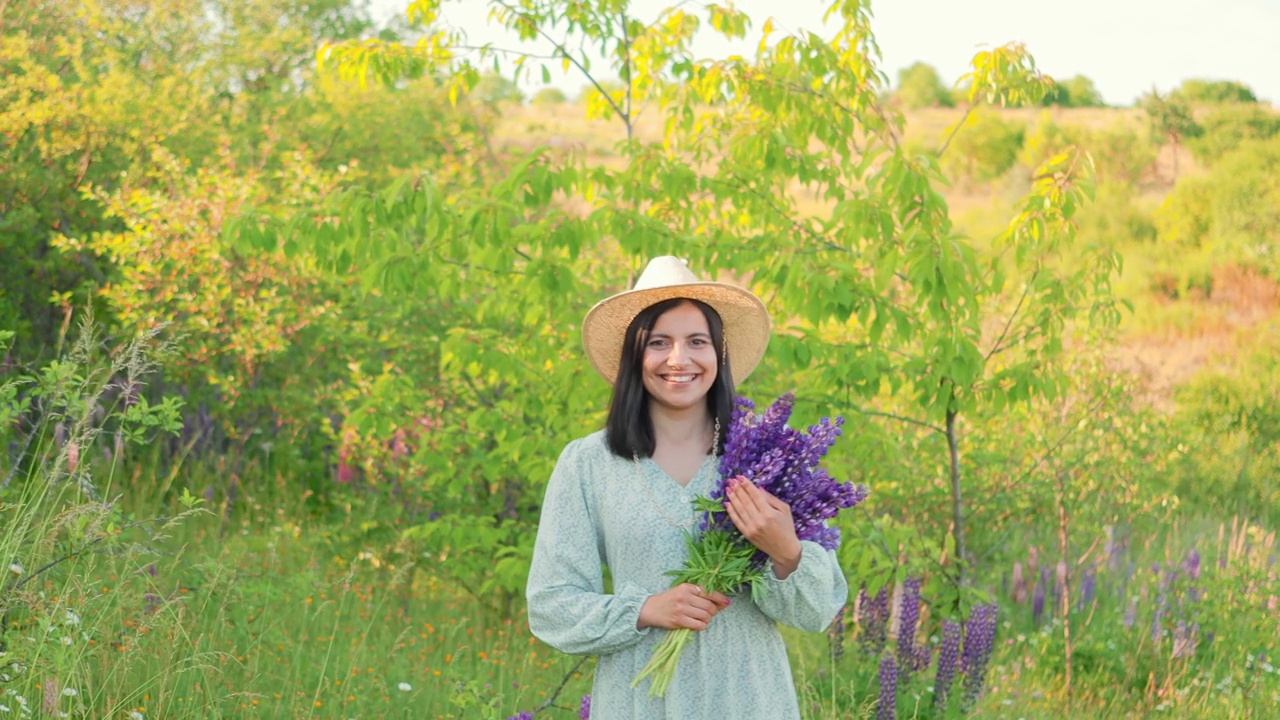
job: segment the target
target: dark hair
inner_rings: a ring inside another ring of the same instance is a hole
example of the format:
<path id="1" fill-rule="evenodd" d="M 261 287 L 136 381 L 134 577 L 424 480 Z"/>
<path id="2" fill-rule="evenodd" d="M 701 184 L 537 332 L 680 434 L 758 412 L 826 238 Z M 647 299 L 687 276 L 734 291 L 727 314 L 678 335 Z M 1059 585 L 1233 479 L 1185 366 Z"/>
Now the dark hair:
<path id="1" fill-rule="evenodd" d="M 722 454 L 731 416 L 735 389 L 724 342 L 723 323 L 718 313 L 709 304 L 689 298 L 673 298 L 651 305 L 640 312 L 627 328 L 622 345 L 618 374 L 615 380 L 606 427 L 606 444 L 614 454 L 627 459 L 652 456 L 657 441 L 649 411 L 649 394 L 643 383 L 643 357 L 650 335 L 659 317 L 669 310 L 688 302 L 701 310 L 706 319 L 718 362 L 717 376 L 706 396 L 707 409 L 713 420 L 718 418 L 721 431 L 714 452 Z"/>

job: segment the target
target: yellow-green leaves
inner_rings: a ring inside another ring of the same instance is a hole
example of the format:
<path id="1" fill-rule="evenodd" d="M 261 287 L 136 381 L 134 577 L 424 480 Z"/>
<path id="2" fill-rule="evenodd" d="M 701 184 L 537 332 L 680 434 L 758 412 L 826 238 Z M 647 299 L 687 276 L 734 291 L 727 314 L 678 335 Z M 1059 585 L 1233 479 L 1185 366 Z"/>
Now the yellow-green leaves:
<path id="1" fill-rule="evenodd" d="M 1053 80 L 1039 72 L 1031 55 L 1021 43 L 1011 43 L 994 49 L 977 53 L 971 61 L 972 71 L 962 76 L 956 84 L 960 87 L 967 87 L 969 102 L 976 103 L 982 100 L 988 103 L 1008 106 L 1037 105 L 1054 86 Z"/>

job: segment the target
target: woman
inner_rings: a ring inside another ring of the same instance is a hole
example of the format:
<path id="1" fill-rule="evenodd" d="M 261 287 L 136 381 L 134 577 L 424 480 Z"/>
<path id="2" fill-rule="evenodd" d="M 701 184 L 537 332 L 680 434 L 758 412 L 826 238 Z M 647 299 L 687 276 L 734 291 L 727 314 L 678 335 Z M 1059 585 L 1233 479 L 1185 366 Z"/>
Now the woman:
<path id="1" fill-rule="evenodd" d="M 758 365 L 768 341 L 771 322 L 762 302 L 747 290 L 723 283 L 700 282 L 679 259 L 660 256 L 650 263 L 633 290 L 602 300 L 588 313 L 583 326 L 584 348 L 595 369 L 615 387 L 605 429 L 568 443 L 558 460 L 546 491 L 527 589 L 529 620 L 533 635 L 564 652 L 599 656 L 592 692 L 592 716 L 609 720 L 729 718 L 799 719 L 797 699 L 778 623 L 814 632 L 825 630 L 847 599 L 847 583 L 834 555 L 818 544 L 798 541 L 787 506 L 748 482 L 731 489 L 727 504 L 731 520 L 769 559 L 759 604 L 747 593 L 730 598 L 687 584 L 672 587 L 666 572 L 681 568 L 686 556 L 686 536 L 699 522 L 690 500 L 709 493 L 715 483 L 736 385 Z M 648 696 L 648 680 L 630 687 L 667 629 L 695 629 L 695 641 L 685 648 L 664 698 Z M 608 568 L 612 587 L 606 587 L 604 568 Z"/>

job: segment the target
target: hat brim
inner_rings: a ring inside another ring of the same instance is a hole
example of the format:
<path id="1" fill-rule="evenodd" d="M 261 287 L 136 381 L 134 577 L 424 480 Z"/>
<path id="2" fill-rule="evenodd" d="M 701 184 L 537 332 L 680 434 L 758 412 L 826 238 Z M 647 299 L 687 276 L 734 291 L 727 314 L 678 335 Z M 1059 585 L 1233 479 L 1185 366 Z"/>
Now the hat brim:
<path id="1" fill-rule="evenodd" d="M 696 282 L 627 291 L 602 300 L 591 309 L 584 320 L 582 330 L 585 353 L 595 370 L 610 384 L 616 382 L 626 330 L 638 314 L 647 307 L 669 299 L 684 298 L 702 301 L 714 308 L 721 318 L 729 355 L 730 372 L 736 385 L 744 381 L 761 362 L 768 344 L 771 330 L 771 319 L 762 301 L 748 290 L 731 284 L 714 282 Z"/>

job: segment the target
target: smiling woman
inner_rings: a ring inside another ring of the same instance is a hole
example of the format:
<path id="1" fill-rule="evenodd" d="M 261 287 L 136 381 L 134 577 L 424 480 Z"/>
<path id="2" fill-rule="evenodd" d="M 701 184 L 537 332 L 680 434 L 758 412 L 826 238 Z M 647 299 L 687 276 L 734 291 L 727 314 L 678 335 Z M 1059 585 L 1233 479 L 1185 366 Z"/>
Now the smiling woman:
<path id="1" fill-rule="evenodd" d="M 527 589 L 530 628 L 536 636 L 564 652 L 599 656 L 592 692 L 592 716 L 623 720 L 709 717 L 799 719 L 799 708 L 778 623 L 813 631 L 823 631 L 847 599 L 847 584 L 833 554 L 815 543 L 799 541 L 791 522 L 771 522 L 773 497 L 761 489 L 753 521 L 766 528 L 752 542 L 773 561 L 756 593 L 732 597 L 684 582 L 673 587 L 667 572 L 681 568 L 688 554 L 687 534 L 699 521 L 691 500 L 713 489 L 731 417 L 734 387 L 758 365 L 768 341 L 771 320 L 761 301 L 742 287 L 698 280 L 678 258 L 654 258 L 633 289 L 601 301 L 588 314 L 582 329 L 588 359 L 615 388 L 605 429 L 567 444 L 547 486 Z M 695 631 L 661 698 L 632 685 L 664 635 L 653 628 Z M 606 592 L 602 566 L 608 566 L 614 586 Z"/>

